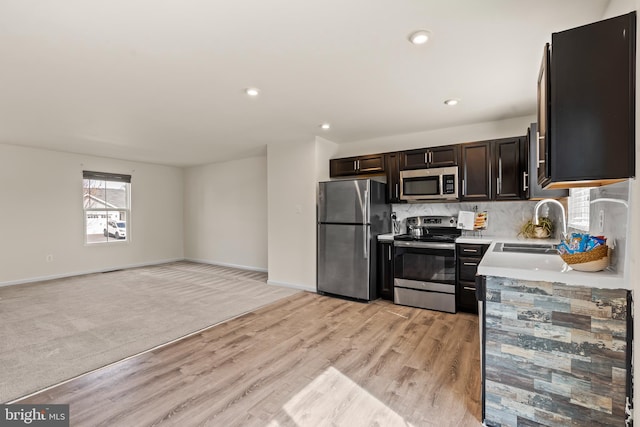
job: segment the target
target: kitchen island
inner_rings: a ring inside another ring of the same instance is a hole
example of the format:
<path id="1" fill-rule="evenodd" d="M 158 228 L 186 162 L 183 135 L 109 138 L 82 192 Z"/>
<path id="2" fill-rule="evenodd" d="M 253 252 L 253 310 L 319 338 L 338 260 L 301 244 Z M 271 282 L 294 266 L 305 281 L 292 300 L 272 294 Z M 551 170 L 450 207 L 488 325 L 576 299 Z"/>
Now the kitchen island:
<path id="1" fill-rule="evenodd" d="M 624 425 L 627 398 L 630 387 L 631 335 L 631 295 L 621 274 L 610 271 L 587 273 L 569 270 L 558 255 L 507 253 L 494 250 L 500 242 L 494 241 L 479 266 L 478 273 L 484 277 L 484 298 L 481 322 L 483 326 L 483 385 L 484 419 L 487 426 L 550 425 Z"/>

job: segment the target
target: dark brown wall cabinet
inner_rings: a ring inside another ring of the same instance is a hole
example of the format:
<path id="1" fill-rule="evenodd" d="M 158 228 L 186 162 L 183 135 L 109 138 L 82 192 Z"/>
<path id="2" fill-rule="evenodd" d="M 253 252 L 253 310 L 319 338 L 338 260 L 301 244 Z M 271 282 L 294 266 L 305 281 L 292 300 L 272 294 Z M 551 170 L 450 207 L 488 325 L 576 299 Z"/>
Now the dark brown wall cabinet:
<path id="1" fill-rule="evenodd" d="M 489 245 L 465 244 L 456 244 L 457 258 L 457 278 L 456 301 L 457 310 L 475 313 L 478 313 L 478 302 L 476 296 L 476 284 L 475 280 L 478 266 Z"/>
<path id="2" fill-rule="evenodd" d="M 400 200 L 400 178 L 399 174 L 400 158 L 400 153 L 387 153 L 385 156 L 385 162 L 387 185 L 387 203 L 401 203 L 405 201 Z"/>
<path id="3" fill-rule="evenodd" d="M 552 190 L 543 188 L 538 181 L 536 176 L 537 162 L 537 143 L 536 139 L 537 131 L 537 123 L 531 123 L 526 138 L 523 139 L 525 159 L 524 164 L 527 168 L 523 172 L 522 182 L 524 194 L 524 198 L 534 200 L 540 200 L 546 198 L 559 198 L 568 197 L 569 193 L 568 189 L 562 189 Z"/>
<path id="4" fill-rule="evenodd" d="M 451 146 L 434 147 L 422 149 L 405 151 L 400 153 L 400 170 L 419 169 L 438 167 L 454 166 L 458 164 L 458 145 L 449 145 Z"/>
<path id="5" fill-rule="evenodd" d="M 635 75 L 636 12 L 553 34 L 549 61 L 543 61 L 539 86 L 539 122 L 546 123 L 546 129 L 541 127 L 540 183 L 547 188 L 565 188 L 578 185 L 594 186 L 613 182 L 635 176 Z M 593 181 L 580 183 L 576 181 Z"/>
<path id="6" fill-rule="evenodd" d="M 460 178 L 461 200 L 468 201 L 499 200 L 515 200 L 525 198 L 522 181 L 525 169 L 524 143 L 525 137 L 514 137 L 503 139 L 461 144 L 461 163 Z"/>
<path id="7" fill-rule="evenodd" d="M 380 298 L 393 301 L 394 299 L 394 287 L 393 254 L 393 242 L 378 241 L 378 275 L 377 280 L 378 294 Z"/>
<path id="8" fill-rule="evenodd" d="M 336 177 L 360 175 L 369 175 L 380 174 L 385 171 L 385 158 L 384 154 L 375 154 L 373 155 L 361 156 L 345 158 L 335 159 L 330 160 L 330 177 Z"/>

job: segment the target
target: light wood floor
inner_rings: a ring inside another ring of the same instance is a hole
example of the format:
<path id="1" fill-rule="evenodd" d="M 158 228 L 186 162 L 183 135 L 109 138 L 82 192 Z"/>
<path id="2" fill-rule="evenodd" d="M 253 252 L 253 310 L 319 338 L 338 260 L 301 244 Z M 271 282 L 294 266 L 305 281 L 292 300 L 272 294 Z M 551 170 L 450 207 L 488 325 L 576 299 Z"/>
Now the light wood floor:
<path id="1" fill-rule="evenodd" d="M 211 425 L 216 426 L 480 426 L 480 372 L 477 316 L 461 313 L 454 315 L 399 306 L 380 300 L 367 304 L 346 301 L 305 292 L 286 298 L 266 307 L 206 330 L 196 335 L 95 372 L 17 403 L 70 403 L 71 426 Z"/>

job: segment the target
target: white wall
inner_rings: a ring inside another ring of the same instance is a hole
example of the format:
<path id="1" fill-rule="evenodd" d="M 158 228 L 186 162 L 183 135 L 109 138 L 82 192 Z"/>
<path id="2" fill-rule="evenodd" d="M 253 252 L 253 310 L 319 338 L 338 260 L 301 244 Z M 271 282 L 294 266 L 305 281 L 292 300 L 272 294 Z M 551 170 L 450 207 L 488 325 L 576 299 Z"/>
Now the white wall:
<path id="1" fill-rule="evenodd" d="M 267 270 L 267 158 L 263 156 L 188 168 L 185 170 L 184 199 L 185 234 L 185 257 L 191 260 L 263 271 Z"/>
<path id="2" fill-rule="evenodd" d="M 183 185 L 183 171 L 178 168 L 6 145 L 0 145 L 0 221 L 2 241 L 0 248 L 0 285 L 148 264 L 183 258 L 183 217 L 182 213 Z M 132 174 L 131 215 L 129 226 L 130 241 L 104 245 L 85 245 L 83 228 L 82 169 L 127 174 Z M 45 262 L 48 254 L 53 255 L 53 262 Z"/>
<path id="3" fill-rule="evenodd" d="M 268 172 L 268 264 L 269 284 L 288 286 L 312 291 L 316 291 L 316 194 L 317 184 L 320 179 L 327 179 L 329 159 L 337 149 L 337 144 L 318 137 L 315 141 L 292 144 L 269 144 L 267 148 Z"/>
<path id="4" fill-rule="evenodd" d="M 340 145 L 338 151 L 334 157 L 346 157 L 354 155 L 372 154 L 376 153 L 461 143 L 525 135 L 530 123 L 537 121 L 536 115 L 497 121 L 480 123 L 470 125 L 433 130 L 429 131 L 364 140 Z M 535 91 L 535 81 L 531 89 Z"/>

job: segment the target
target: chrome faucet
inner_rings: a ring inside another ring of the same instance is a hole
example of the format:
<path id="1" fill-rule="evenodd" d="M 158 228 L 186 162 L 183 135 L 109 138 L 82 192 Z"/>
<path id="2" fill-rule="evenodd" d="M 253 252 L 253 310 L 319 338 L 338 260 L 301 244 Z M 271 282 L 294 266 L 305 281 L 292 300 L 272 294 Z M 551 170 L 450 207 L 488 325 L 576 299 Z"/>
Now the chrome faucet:
<path id="1" fill-rule="evenodd" d="M 538 202 L 535 206 L 534 211 L 534 216 L 533 221 L 534 225 L 539 225 L 539 210 L 541 206 L 546 203 L 552 203 L 557 205 L 560 207 L 562 220 L 563 231 L 562 234 L 562 239 L 566 239 L 567 235 L 567 223 L 565 209 L 563 205 L 558 201 L 554 199 L 543 199 Z"/>

